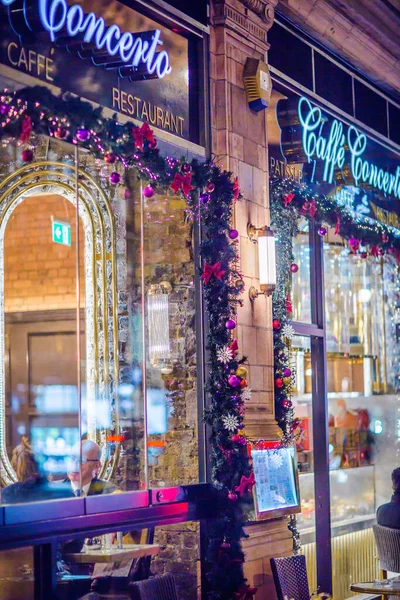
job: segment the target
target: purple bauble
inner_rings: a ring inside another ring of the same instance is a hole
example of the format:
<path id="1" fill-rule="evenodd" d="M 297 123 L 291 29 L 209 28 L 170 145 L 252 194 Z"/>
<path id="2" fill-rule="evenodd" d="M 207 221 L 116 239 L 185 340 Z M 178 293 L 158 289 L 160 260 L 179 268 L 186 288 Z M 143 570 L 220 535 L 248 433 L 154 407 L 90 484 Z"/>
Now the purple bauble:
<path id="1" fill-rule="evenodd" d="M 233 319 L 229 319 L 226 323 L 225 325 L 228 330 L 232 330 L 236 328 L 236 323 Z"/>
<path id="2" fill-rule="evenodd" d="M 117 172 L 112 172 L 109 177 L 110 182 L 114 185 L 116 185 L 120 183 L 121 179 L 121 177 L 119 173 Z"/>
<path id="3" fill-rule="evenodd" d="M 211 194 L 215 189 L 215 187 L 214 183 L 211 182 L 207 184 L 205 188 L 207 193 Z"/>
<path id="4" fill-rule="evenodd" d="M 239 235 L 238 231 L 234 229 L 231 229 L 229 233 L 229 238 L 233 240 L 237 239 Z"/>
<path id="5" fill-rule="evenodd" d="M 228 382 L 229 386 L 234 387 L 238 387 L 240 386 L 241 378 L 235 375 L 231 375 L 230 377 L 229 375 Z"/>
<path id="6" fill-rule="evenodd" d="M 357 246 L 358 242 L 358 240 L 356 238 L 352 237 L 348 240 L 349 245 L 352 246 Z"/>
<path id="7" fill-rule="evenodd" d="M 149 199 L 149 198 L 153 197 L 155 193 L 153 188 L 149 185 L 143 189 L 143 193 L 144 197 Z"/>
<path id="8" fill-rule="evenodd" d="M 201 204 L 206 204 L 210 199 L 210 198 L 209 194 L 205 193 L 201 193 L 199 197 L 199 200 Z"/>
<path id="9" fill-rule="evenodd" d="M 81 128 L 77 130 L 76 135 L 77 139 L 82 142 L 83 142 L 87 141 L 90 137 L 90 133 L 87 129 L 83 128 Z"/>
<path id="10" fill-rule="evenodd" d="M 291 375 L 291 370 L 289 368 L 285 368 L 283 371 L 283 376 L 286 377 L 290 377 Z"/>
<path id="11" fill-rule="evenodd" d="M 293 263 L 290 267 L 290 271 L 293 273 L 297 273 L 299 269 L 298 265 Z"/>
<path id="12" fill-rule="evenodd" d="M 0 114 L 5 114 L 8 110 L 8 108 L 6 104 L 2 103 L 0 106 Z"/>
<path id="13" fill-rule="evenodd" d="M 321 226 L 318 230 L 318 234 L 322 237 L 326 236 L 327 230 L 325 227 Z"/>

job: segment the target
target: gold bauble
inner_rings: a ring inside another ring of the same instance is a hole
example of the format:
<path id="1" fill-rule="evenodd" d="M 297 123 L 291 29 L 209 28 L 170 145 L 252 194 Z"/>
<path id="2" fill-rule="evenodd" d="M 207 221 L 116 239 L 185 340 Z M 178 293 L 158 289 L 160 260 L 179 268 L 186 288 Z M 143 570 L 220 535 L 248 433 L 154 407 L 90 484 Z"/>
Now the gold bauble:
<path id="1" fill-rule="evenodd" d="M 242 366 L 239 366 L 236 371 L 235 374 L 239 377 L 243 378 L 247 378 L 248 374 L 248 372 L 246 368 Z"/>

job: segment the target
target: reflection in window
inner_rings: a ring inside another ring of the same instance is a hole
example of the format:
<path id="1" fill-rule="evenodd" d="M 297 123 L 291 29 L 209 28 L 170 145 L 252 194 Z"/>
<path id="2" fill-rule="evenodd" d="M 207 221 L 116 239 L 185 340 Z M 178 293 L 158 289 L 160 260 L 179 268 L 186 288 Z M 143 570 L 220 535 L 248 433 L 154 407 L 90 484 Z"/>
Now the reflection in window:
<path id="1" fill-rule="evenodd" d="M 292 274 L 292 294 L 293 318 L 295 321 L 311 323 L 311 292 L 310 269 L 309 225 L 307 220 L 303 218 L 298 223 L 299 233 L 293 241 L 293 247 L 294 265 L 298 266 L 298 271 Z"/>

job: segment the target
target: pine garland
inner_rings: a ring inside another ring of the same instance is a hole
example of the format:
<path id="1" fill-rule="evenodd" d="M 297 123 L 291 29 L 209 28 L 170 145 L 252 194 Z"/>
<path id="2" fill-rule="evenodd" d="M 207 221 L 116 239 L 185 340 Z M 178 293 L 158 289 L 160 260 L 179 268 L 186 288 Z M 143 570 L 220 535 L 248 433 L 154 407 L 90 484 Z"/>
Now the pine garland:
<path id="1" fill-rule="evenodd" d="M 171 186 L 186 199 L 188 217 L 202 219 L 203 237 L 200 250 L 204 265 L 203 284 L 205 308 L 208 323 L 207 346 L 209 354 L 207 393 L 210 401 L 204 419 L 210 425 L 212 449 L 212 478 L 220 516 L 211 527 L 207 559 L 207 597 L 214 600 L 226 600 L 250 598 L 256 592 L 247 585 L 243 573 L 244 556 L 241 547 L 244 517 L 242 511 L 251 490 L 251 469 L 243 436 L 244 402 L 242 396 L 245 379 L 244 358 L 239 358 L 237 344 L 233 336 L 237 307 L 240 303 L 239 296 L 244 286 L 241 274 L 237 269 L 237 232 L 231 229 L 233 206 L 239 196 L 238 181 L 232 181 L 231 173 L 222 170 L 213 163 L 193 161 L 189 164 L 184 161 L 161 156 L 152 135 L 145 126 L 137 127 L 130 123 L 120 124 L 115 115 L 112 119 L 104 117 L 102 108 L 93 109 L 93 105 L 70 94 L 53 95 L 47 88 L 36 86 L 12 92 L 3 91 L 0 96 L 0 138 L 4 143 L 19 139 L 27 150 L 21 157 L 28 162 L 35 160 L 31 133 L 54 137 L 80 146 L 88 150 L 97 158 L 111 158 L 117 171 L 133 168 L 145 185 L 150 185 L 157 193 L 170 191 Z M 123 178 L 109 176 L 111 183 L 118 184 Z"/>

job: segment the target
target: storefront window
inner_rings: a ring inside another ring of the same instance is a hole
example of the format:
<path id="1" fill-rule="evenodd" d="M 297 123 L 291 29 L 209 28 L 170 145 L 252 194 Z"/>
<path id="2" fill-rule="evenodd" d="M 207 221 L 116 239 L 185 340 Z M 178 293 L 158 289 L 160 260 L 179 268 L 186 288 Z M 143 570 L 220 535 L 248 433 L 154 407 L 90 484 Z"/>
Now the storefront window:
<path id="1" fill-rule="evenodd" d="M 363 253 L 353 253 L 345 243 L 330 232 L 324 245 L 326 321 L 327 325 L 327 352 L 329 423 L 329 452 L 331 492 L 331 519 L 334 596 L 340 600 L 350 596 L 349 586 L 353 581 L 370 580 L 376 576 L 376 561 L 370 549 L 373 544 L 372 526 L 374 522 L 377 507 L 391 498 L 391 471 L 398 466 L 394 446 L 398 433 L 398 423 L 394 417 L 397 413 L 397 401 L 395 391 L 394 357 L 387 354 L 389 347 L 397 359 L 398 353 L 394 322 L 398 295 L 396 282 L 397 267 L 391 258 L 364 257 Z"/>
<path id="2" fill-rule="evenodd" d="M 77 155 L 71 145 L 43 138 L 36 148 L 36 163 L 22 166 L 19 147 L 2 148 L 1 231 L 4 248 L 4 303 L 0 319 L 5 341 L 1 367 L 4 417 L 1 427 L 3 453 L 1 459 L 2 503 L 10 503 L 137 490 L 152 486 L 168 486 L 198 482 L 195 300 L 193 226 L 186 218 L 185 200 L 165 194 L 145 198 L 135 174 L 130 174 L 124 187 L 111 184 L 110 175 L 115 168 L 82 152 Z M 79 217 L 76 204 L 76 178 L 78 173 Z M 97 484 L 95 493 L 90 482 Z"/>

